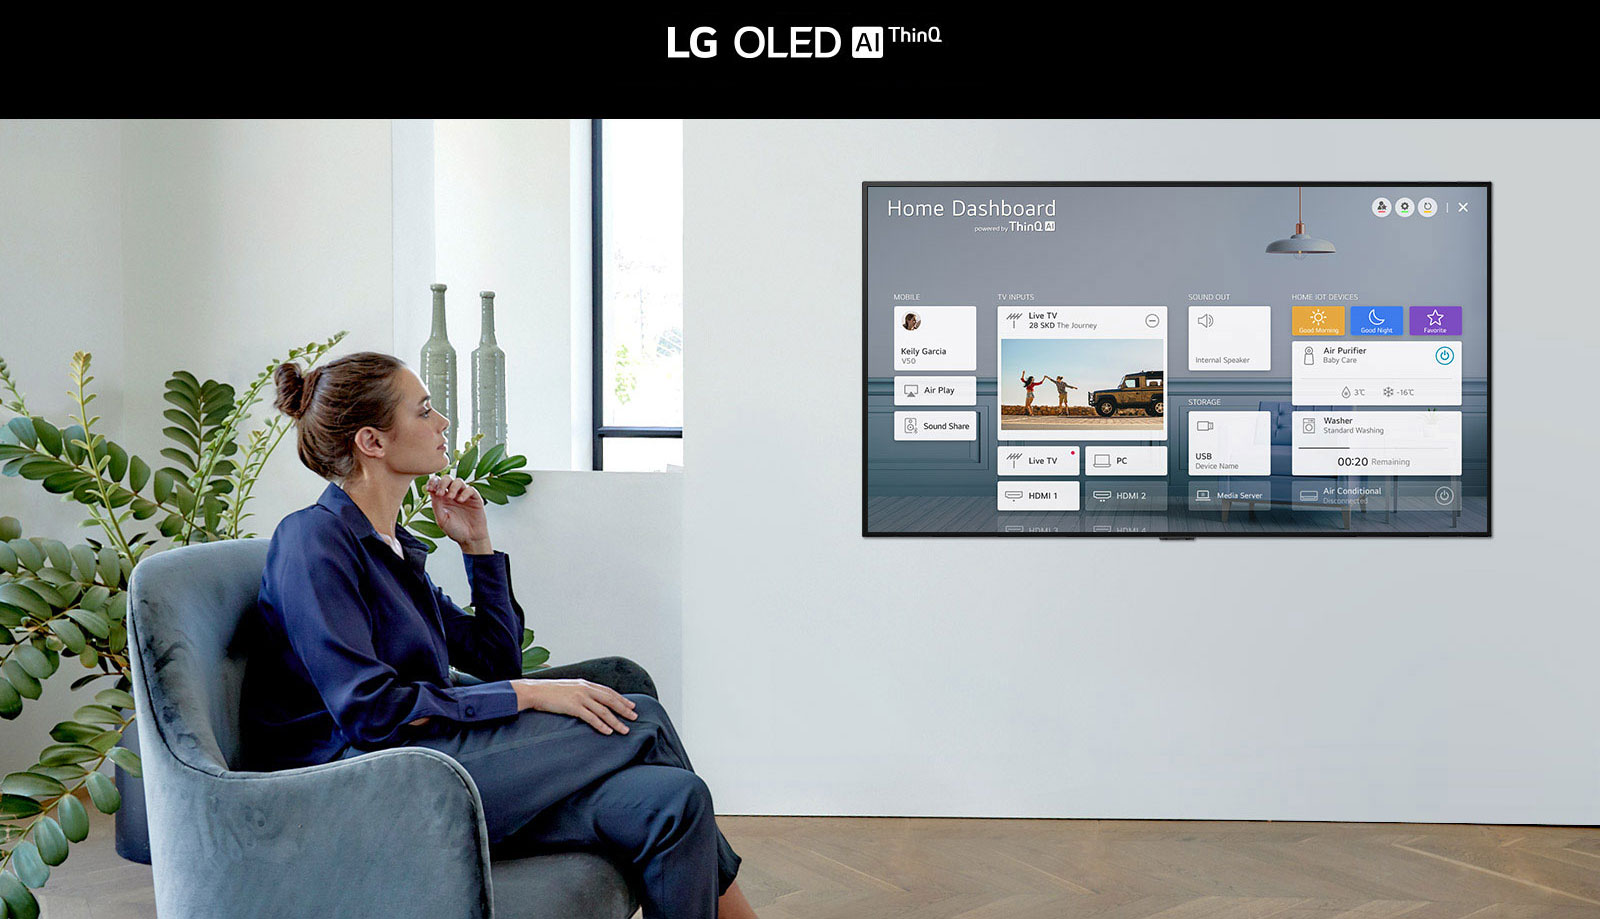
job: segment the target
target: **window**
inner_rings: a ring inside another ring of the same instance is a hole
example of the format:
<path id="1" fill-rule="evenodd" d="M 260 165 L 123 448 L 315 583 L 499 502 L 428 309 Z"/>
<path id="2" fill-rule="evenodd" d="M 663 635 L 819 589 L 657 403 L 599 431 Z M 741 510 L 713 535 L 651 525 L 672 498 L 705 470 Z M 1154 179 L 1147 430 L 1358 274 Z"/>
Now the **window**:
<path id="1" fill-rule="evenodd" d="M 592 130 L 594 373 L 594 469 L 616 471 L 660 471 L 683 462 L 683 418 L 682 121 L 674 120 L 594 120 Z"/>

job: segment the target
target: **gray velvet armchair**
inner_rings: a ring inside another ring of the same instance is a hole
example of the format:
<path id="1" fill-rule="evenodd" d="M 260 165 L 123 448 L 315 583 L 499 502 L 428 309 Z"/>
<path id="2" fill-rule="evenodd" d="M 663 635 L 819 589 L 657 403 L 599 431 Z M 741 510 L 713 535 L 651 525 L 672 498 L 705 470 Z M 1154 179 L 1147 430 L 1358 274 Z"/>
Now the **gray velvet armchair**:
<path id="1" fill-rule="evenodd" d="M 163 919 L 269 916 L 394 917 L 497 917 L 501 919 L 627 919 L 638 904 L 618 868 L 595 853 L 573 852 L 491 861 L 480 797 L 470 776 L 449 756 L 426 748 L 392 748 L 321 766 L 266 773 L 233 771 L 239 748 L 239 699 L 245 661 L 239 649 L 230 648 L 239 624 L 255 603 L 268 547 L 267 539 L 246 539 L 187 546 L 151 556 L 135 567 L 128 621 L 157 909 Z M 626 692 L 655 691 L 647 676 L 625 659 L 611 658 L 544 671 L 539 676 L 584 676 Z"/>

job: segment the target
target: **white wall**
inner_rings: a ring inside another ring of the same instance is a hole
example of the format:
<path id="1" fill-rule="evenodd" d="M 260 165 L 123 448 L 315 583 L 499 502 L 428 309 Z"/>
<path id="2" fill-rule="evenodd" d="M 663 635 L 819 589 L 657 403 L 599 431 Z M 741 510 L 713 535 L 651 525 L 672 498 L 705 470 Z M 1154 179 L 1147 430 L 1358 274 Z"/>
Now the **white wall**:
<path id="1" fill-rule="evenodd" d="M 678 563 L 682 479 L 665 475 L 570 472 L 588 465 L 587 416 L 573 442 L 575 386 L 575 350 L 587 361 L 587 328 L 574 333 L 574 302 L 588 303 L 588 276 L 576 280 L 571 264 L 587 249 L 574 242 L 572 210 L 587 200 L 586 171 L 575 196 L 567 191 L 586 154 L 574 152 L 566 120 L 485 127 L 501 145 L 475 148 L 498 163 L 494 172 L 476 172 L 477 211 L 455 198 L 441 233 L 434 209 L 435 131 L 430 122 L 0 122 L 0 348 L 35 412 L 58 418 L 66 413 L 67 361 L 78 347 L 92 351 L 106 433 L 154 464 L 162 464 L 162 384 L 178 367 L 231 383 L 242 392 L 273 357 L 343 329 L 350 332 L 332 355 L 372 348 L 414 360 L 427 333 L 427 284 L 435 278 L 435 251 L 464 261 L 473 249 L 447 228 L 483 229 L 483 281 L 473 267 L 470 295 L 451 301 L 471 313 L 451 320 L 463 385 L 471 378 L 466 357 L 477 342 L 477 288 L 505 283 L 499 340 L 511 368 L 522 368 L 511 399 L 525 414 L 520 430 L 550 438 L 532 445 L 511 443 L 538 471 L 530 497 L 490 511 L 496 545 L 512 554 L 518 597 L 555 664 L 620 653 L 648 667 L 669 706 L 681 704 Z M 251 528 L 268 536 L 282 515 L 313 502 L 326 483 L 298 462 L 292 430 L 271 458 L 253 494 Z M 26 767 L 48 741 L 47 729 L 83 702 L 65 693 L 76 665 L 67 666 L 64 680 L 17 721 L 0 724 L 0 773 Z M 0 477 L 0 513 L 21 517 L 28 530 L 74 541 L 79 514 L 29 481 Z M 470 599 L 457 549 L 446 546 L 429 566 L 436 581 L 462 603 Z M 270 385 L 256 419 L 272 416 Z"/>
<path id="2" fill-rule="evenodd" d="M 863 180 L 1367 180 L 1391 178 L 1494 181 L 1495 376 L 1503 392 L 1536 380 L 1553 392 L 1582 393 L 1600 353 L 1593 327 L 1589 215 L 1600 201 L 1590 162 L 1600 131 L 1594 123 L 742 122 L 689 122 L 685 129 L 686 426 L 691 426 L 684 497 L 684 734 L 724 813 L 1360 820 L 1595 824 L 1600 821 L 1600 743 L 1592 726 L 1600 701 L 1591 658 L 1600 638 L 1590 577 L 1600 499 L 1581 474 L 1600 442 L 1577 402 L 1501 400 L 1494 422 L 1494 538 L 1476 540 L 1014 541 L 861 537 L 860 184 Z M 734 382 L 756 368 L 779 372 L 804 389 L 775 419 L 768 389 Z M 1058 578 L 1007 578 L 1005 572 L 1049 567 Z M 1146 561 L 1129 576 L 1107 577 L 1136 552 Z M 794 317 L 774 344 L 772 316 Z"/>
<path id="3" fill-rule="evenodd" d="M 573 124 L 565 120 L 499 121 L 442 120 L 434 123 L 434 222 L 436 237 L 436 280 L 445 284 L 449 335 L 456 352 L 460 388 L 456 445 L 461 447 L 471 435 L 471 353 L 479 345 L 481 326 L 480 290 L 495 290 L 496 339 L 506 354 L 508 445 L 540 469 L 588 468 L 588 415 L 581 413 L 581 437 L 573 436 L 579 420 L 574 403 L 588 404 L 588 376 L 574 377 L 573 350 L 588 347 L 587 311 L 578 323 L 572 309 L 574 279 L 588 290 L 588 277 L 573 278 Z M 414 297 L 406 291 L 405 321 L 396 325 L 398 354 L 415 366 L 430 331 L 431 294 L 425 284 Z M 587 201 L 586 187 L 578 195 Z"/>
<path id="4" fill-rule="evenodd" d="M 148 459 L 161 459 L 165 380 L 178 368 L 231 383 L 241 395 L 271 360 L 283 358 L 291 348 L 349 331 L 330 356 L 363 350 L 393 351 L 393 244 L 390 130 L 388 121 L 129 121 L 125 122 L 123 235 L 127 326 L 129 446 Z M 273 454 L 252 496 L 250 528 L 267 536 L 281 516 L 310 502 L 325 483 L 297 460 L 292 430 Z M 275 414 L 271 383 L 254 414 L 258 424 Z"/>
<path id="5" fill-rule="evenodd" d="M 96 429 L 117 443 L 125 443 L 122 379 L 124 375 L 121 214 L 121 125 L 117 122 L 0 122 L 0 354 L 32 413 L 64 425 L 78 412 L 70 390 L 69 365 L 74 350 L 92 354 L 90 391 L 98 393 L 90 412 L 103 416 Z M 70 660 L 46 684 L 41 700 L 27 703 L 15 722 L 0 722 L 0 775 L 26 768 L 51 741 L 47 732 L 104 686 L 70 693 L 70 682 L 89 671 Z M 0 476 L 0 516 L 18 517 L 26 535 L 48 536 L 72 545 L 103 533 L 77 527 L 86 517 L 80 506 L 44 491 L 37 482 Z M 0 412 L 0 423 L 10 419 L 10 412 Z"/>

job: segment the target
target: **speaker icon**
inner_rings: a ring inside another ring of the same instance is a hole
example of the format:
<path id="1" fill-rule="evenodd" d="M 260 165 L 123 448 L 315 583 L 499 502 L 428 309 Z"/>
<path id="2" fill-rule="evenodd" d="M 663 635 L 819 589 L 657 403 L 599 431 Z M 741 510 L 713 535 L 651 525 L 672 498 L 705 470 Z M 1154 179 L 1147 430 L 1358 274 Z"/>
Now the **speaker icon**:
<path id="1" fill-rule="evenodd" d="M 1214 317 L 1209 313 L 1205 313 L 1198 317 L 1197 322 L 1201 327 L 1208 328 L 1212 327 L 1214 323 Z"/>

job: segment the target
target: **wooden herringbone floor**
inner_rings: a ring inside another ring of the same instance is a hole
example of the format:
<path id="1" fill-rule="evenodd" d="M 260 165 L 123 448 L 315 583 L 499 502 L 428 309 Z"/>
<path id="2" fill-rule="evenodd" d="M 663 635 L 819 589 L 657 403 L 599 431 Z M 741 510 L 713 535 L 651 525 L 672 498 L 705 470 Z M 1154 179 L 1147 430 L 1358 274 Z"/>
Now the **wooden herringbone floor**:
<path id="1" fill-rule="evenodd" d="M 723 817 L 718 823 L 743 859 L 739 884 L 763 919 L 1334 919 L 1543 919 L 1600 919 L 1600 829 L 1445 825 L 967 819 Z M 94 814 L 91 838 L 78 846 L 41 893 L 45 919 L 151 919 L 155 916 L 150 868 L 119 860 L 112 847 L 110 819 Z"/>
<path id="2" fill-rule="evenodd" d="M 1416 919 L 1600 917 L 1600 829 L 1436 825 L 1049 820 L 721 817 L 718 822 L 743 860 L 740 884 L 763 919 L 1079 919 L 1202 919 L 1371 919 L 1400 916 Z"/>

